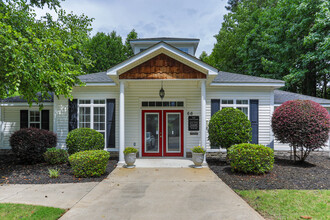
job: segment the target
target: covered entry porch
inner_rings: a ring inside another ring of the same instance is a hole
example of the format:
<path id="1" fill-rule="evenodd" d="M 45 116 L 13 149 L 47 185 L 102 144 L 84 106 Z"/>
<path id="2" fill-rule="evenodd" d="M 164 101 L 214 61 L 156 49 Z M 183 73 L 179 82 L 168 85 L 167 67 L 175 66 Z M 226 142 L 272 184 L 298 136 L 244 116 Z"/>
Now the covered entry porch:
<path id="1" fill-rule="evenodd" d="M 123 151 L 126 146 L 132 146 L 138 148 L 141 157 L 155 156 L 156 157 L 185 157 L 188 150 L 194 146 L 198 145 L 206 147 L 206 85 L 211 83 L 213 79 L 217 76 L 217 70 L 201 61 L 195 57 L 184 52 L 164 42 L 160 42 L 112 68 L 107 71 L 107 75 L 119 86 L 119 163 L 124 163 L 124 158 Z M 194 130 L 190 125 L 194 116 L 195 122 Z"/>
<path id="2" fill-rule="evenodd" d="M 119 163 L 124 163 L 124 158 L 123 151 L 125 147 L 132 146 L 139 149 L 139 156 L 143 158 L 150 157 L 186 157 L 186 153 L 194 146 L 198 145 L 206 147 L 206 81 L 202 79 L 197 80 L 120 80 L 119 111 Z M 159 95 L 159 91 L 163 88 L 165 94 L 162 100 Z"/>

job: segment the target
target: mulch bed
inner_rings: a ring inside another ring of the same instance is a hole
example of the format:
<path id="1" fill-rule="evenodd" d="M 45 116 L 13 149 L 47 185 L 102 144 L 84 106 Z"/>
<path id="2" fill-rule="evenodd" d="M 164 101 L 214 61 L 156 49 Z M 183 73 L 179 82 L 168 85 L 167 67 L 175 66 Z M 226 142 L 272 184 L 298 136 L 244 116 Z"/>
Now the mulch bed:
<path id="1" fill-rule="evenodd" d="M 73 174 L 71 167 L 67 164 L 55 165 L 50 165 L 46 163 L 42 163 L 33 165 L 29 165 L 23 164 L 13 155 L 0 155 L 0 184 L 38 184 L 61 183 L 66 183 L 89 182 L 99 182 L 106 178 L 115 168 L 117 163 L 117 159 L 110 159 L 106 170 L 105 174 L 99 177 L 87 178 L 76 178 Z M 56 169 L 56 168 L 60 170 L 60 174 L 58 178 L 50 178 L 49 175 L 48 169 Z"/>
<path id="2" fill-rule="evenodd" d="M 329 152 L 312 152 L 311 154 L 304 163 L 295 163 L 290 160 L 290 153 L 275 152 L 275 161 L 273 169 L 270 173 L 259 175 L 236 173 L 232 172 L 230 166 L 225 161 L 225 155 L 221 153 L 216 156 L 209 157 L 207 161 L 211 170 L 229 186 L 234 189 L 242 190 L 265 189 L 310 189 L 330 189 L 330 163 Z"/>

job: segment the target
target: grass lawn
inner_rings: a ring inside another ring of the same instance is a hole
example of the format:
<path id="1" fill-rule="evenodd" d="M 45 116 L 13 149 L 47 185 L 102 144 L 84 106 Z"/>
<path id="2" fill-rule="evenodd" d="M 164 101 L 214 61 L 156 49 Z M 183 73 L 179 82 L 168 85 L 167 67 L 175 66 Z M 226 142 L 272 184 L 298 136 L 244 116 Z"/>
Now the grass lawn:
<path id="1" fill-rule="evenodd" d="M 35 220 L 40 219 L 47 220 L 58 219 L 66 211 L 63 209 L 50 207 L 38 206 L 31 205 L 17 204 L 4 203 L 0 203 L 0 219 L 2 220 L 23 219 L 31 219 Z"/>
<path id="2" fill-rule="evenodd" d="M 236 190 L 236 192 L 246 200 L 249 204 L 266 218 L 273 219 L 303 219 L 303 216 L 308 217 L 312 217 L 312 219 L 330 219 L 330 190 Z"/>

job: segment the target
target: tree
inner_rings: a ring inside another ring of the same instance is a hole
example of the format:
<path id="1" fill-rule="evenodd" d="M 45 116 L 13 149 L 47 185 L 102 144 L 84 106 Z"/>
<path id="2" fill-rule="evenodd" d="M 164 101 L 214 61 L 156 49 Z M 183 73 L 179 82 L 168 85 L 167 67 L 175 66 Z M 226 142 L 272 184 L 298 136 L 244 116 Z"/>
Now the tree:
<path id="1" fill-rule="evenodd" d="M 135 39 L 137 38 L 137 34 L 134 29 L 127 35 L 125 43 L 123 45 L 121 36 L 117 35 L 115 31 L 113 31 L 109 34 L 103 33 L 104 32 L 99 32 L 88 41 L 85 46 L 86 52 L 91 58 L 93 61 L 93 65 L 87 71 L 90 73 L 105 71 L 110 68 L 132 56 L 134 54 L 129 42 L 129 40 Z"/>
<path id="2" fill-rule="evenodd" d="M 126 59 L 125 52 L 125 48 L 122 42 L 122 38 L 113 31 L 110 34 L 102 33 L 104 32 L 99 32 L 94 36 L 90 39 L 86 45 L 87 52 L 93 61 L 93 65 L 88 70 L 89 73 L 93 73 L 98 72 L 105 71 L 110 68 L 123 61 Z"/>
<path id="3" fill-rule="evenodd" d="M 30 0 L 30 2 L 31 6 L 35 6 L 40 8 L 44 8 L 42 7 L 47 4 L 48 8 L 53 9 L 61 8 L 60 7 L 60 1 L 65 1 L 63 0 Z"/>
<path id="4" fill-rule="evenodd" d="M 265 0 L 247 1 L 240 1 L 229 1 L 229 4 L 233 4 L 234 9 L 228 8 L 226 9 L 233 10 L 224 16 L 224 20 L 221 28 L 219 32 L 215 37 L 217 42 L 214 46 L 213 50 L 209 57 L 208 62 L 211 65 L 223 71 L 234 72 L 253 75 L 246 71 L 242 67 L 242 59 L 238 55 L 241 47 L 244 41 L 245 37 L 251 29 L 253 29 L 261 11 L 265 8 L 267 4 Z"/>
<path id="5" fill-rule="evenodd" d="M 70 14 L 66 14 L 64 10 L 58 10 L 59 19 L 55 20 L 49 15 L 42 19 L 37 20 L 32 8 L 23 1 L 14 1 L 0 2 L 0 81 L 1 85 L 0 90 L 0 98 L 5 98 L 18 92 L 31 105 L 33 101 L 39 104 L 45 99 L 49 98 L 49 92 L 53 92 L 56 96 L 63 95 L 69 97 L 73 86 L 81 83 L 77 76 L 84 74 L 83 67 L 91 62 L 81 51 L 83 42 L 87 37 L 89 33 L 92 20 L 85 16 L 78 16 Z M 41 4 L 48 3 L 53 1 L 41 1 Z M 41 96 L 36 93 L 40 92 Z"/>
<path id="6" fill-rule="evenodd" d="M 252 132 L 251 123 L 243 112 L 238 109 L 230 108 L 225 108 L 220 111 L 216 112 L 211 118 L 208 128 L 208 134 L 209 134 L 208 138 L 212 146 L 215 146 L 227 149 L 233 145 L 238 144 L 250 142 L 252 138 Z"/>
<path id="7" fill-rule="evenodd" d="M 228 8 L 231 12 L 224 16 L 224 21 L 218 35 L 215 36 L 217 41 L 211 54 L 208 59 L 208 63 L 224 71 L 236 72 L 244 74 L 279 79 L 284 79 L 286 83 L 285 89 L 293 92 L 297 92 L 314 96 L 319 95 L 326 98 L 328 93 L 327 86 L 330 77 L 329 72 L 330 66 L 330 42 L 329 44 L 330 26 L 329 11 L 330 5 L 329 1 L 325 0 L 258 0 L 254 1 L 238 0 L 230 0 Z M 320 87 L 322 91 L 317 91 Z"/>
<path id="8" fill-rule="evenodd" d="M 305 160 L 311 151 L 321 148 L 324 146 L 329 137 L 330 125 L 330 116 L 326 109 L 317 103 L 309 100 L 297 100 L 293 101 L 287 101 L 275 110 L 272 119 L 272 123 L 271 125 L 276 139 L 283 143 L 288 143 L 292 149 L 294 154 L 294 160 L 298 159 L 301 161 Z M 300 150 L 300 155 L 296 152 Z"/>
<path id="9" fill-rule="evenodd" d="M 134 53 L 132 49 L 130 44 L 130 40 L 133 40 L 138 38 L 138 34 L 136 32 L 134 28 L 127 36 L 125 43 L 125 54 L 126 58 L 127 58 L 131 57 Z"/>

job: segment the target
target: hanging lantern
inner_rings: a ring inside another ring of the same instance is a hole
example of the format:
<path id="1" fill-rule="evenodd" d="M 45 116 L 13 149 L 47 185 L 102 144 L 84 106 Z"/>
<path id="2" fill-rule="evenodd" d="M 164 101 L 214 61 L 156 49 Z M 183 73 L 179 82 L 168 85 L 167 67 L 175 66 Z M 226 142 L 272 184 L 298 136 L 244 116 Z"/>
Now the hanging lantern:
<path id="1" fill-rule="evenodd" d="M 165 92 L 163 88 L 163 81 L 161 87 L 161 88 L 159 92 L 159 95 L 162 100 L 163 100 L 163 99 L 165 96 Z"/>

